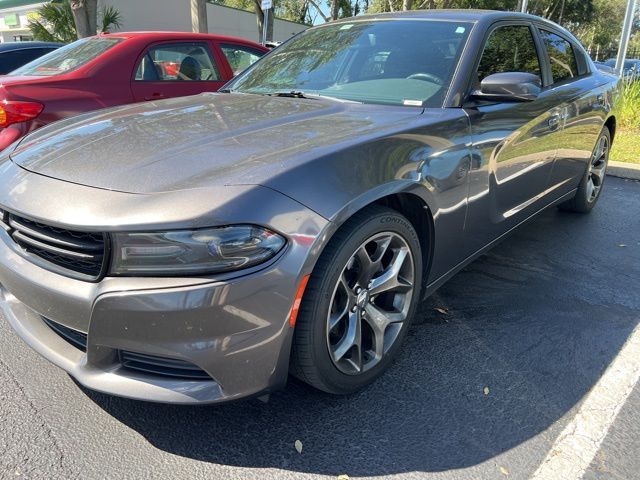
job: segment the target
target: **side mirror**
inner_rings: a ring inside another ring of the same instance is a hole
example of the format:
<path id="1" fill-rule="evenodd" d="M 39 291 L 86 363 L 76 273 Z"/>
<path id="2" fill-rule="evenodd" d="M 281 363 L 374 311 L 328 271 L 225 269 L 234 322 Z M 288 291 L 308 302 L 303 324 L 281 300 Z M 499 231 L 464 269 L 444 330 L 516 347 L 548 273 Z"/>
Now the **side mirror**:
<path id="1" fill-rule="evenodd" d="M 480 90 L 473 91 L 471 95 L 474 99 L 495 102 L 523 102 L 535 100 L 541 92 L 542 84 L 540 77 L 533 74 L 521 72 L 504 72 L 490 75 L 484 78 L 481 82 Z"/>

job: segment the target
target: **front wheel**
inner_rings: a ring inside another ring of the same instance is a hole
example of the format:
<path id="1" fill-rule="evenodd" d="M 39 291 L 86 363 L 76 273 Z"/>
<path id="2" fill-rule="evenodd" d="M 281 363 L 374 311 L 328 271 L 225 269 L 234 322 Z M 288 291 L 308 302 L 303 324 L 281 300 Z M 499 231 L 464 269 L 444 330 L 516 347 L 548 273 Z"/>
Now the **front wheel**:
<path id="1" fill-rule="evenodd" d="M 292 374 L 320 390 L 338 394 L 352 393 L 370 383 L 387 369 L 402 342 L 419 299 L 422 275 L 422 259 L 420 243 L 414 228 L 406 218 L 393 210 L 375 206 L 355 215 L 336 233 L 321 256 L 312 274 L 302 302 L 294 336 L 291 367 Z"/>
<path id="2" fill-rule="evenodd" d="M 606 173 L 606 169 L 608 164 L 611 141 L 610 131 L 605 127 L 599 137 L 595 148 L 584 176 L 579 186 L 575 196 L 571 199 L 559 205 L 561 210 L 583 213 L 587 213 L 591 211 L 595 205 L 601 193 Z"/>

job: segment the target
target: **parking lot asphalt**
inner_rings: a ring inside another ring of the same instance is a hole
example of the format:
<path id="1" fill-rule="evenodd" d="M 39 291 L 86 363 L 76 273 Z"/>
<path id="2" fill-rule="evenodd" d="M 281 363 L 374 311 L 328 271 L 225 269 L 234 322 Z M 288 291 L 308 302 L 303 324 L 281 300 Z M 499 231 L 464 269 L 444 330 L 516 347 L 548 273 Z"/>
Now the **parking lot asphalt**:
<path id="1" fill-rule="evenodd" d="M 38 356 L 14 334 L 4 319 L 0 319 L 0 477 L 49 479 L 154 478 L 264 479 L 360 477 L 465 479 L 530 477 L 548 455 L 555 441 L 640 322 L 640 183 L 608 177 L 601 200 L 592 214 L 585 216 L 549 209 L 462 271 L 424 303 L 397 362 L 384 377 L 361 393 L 345 397 L 327 396 L 293 380 L 266 404 L 254 400 L 209 407 L 183 407 L 145 403 L 111 397 L 80 388 L 67 375 Z M 583 478 L 640 478 L 640 387 L 636 386 L 612 424 Z M 302 442 L 302 454 L 293 447 L 296 440 Z"/>

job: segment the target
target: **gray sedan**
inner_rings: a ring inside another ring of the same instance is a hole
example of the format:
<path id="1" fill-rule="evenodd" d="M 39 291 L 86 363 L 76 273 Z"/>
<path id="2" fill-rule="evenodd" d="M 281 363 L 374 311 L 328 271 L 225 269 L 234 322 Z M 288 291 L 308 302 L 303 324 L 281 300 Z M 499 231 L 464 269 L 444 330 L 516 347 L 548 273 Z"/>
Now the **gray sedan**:
<path id="1" fill-rule="evenodd" d="M 363 387 L 385 372 L 401 345 L 419 301 L 518 226 L 551 205 L 586 214 L 601 196 L 610 147 L 617 127 L 613 104 L 618 80 L 599 71 L 570 32 L 539 18 L 515 13 L 470 11 L 418 11 L 346 19 L 307 30 L 264 57 L 217 93 L 120 107 L 84 115 L 46 126 L 5 150 L 0 158 L 0 303 L 9 322 L 29 345 L 91 389 L 133 398 L 176 403 L 210 403 L 267 393 L 284 385 L 290 373 L 326 392 L 345 394 Z"/>

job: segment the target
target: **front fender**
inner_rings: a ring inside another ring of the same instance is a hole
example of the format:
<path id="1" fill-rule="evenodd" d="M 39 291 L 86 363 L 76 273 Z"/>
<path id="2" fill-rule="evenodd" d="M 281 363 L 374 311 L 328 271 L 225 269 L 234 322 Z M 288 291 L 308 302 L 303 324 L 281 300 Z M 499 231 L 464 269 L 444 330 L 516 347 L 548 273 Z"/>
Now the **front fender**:
<path id="1" fill-rule="evenodd" d="M 321 251 L 337 229 L 356 212 L 383 198 L 400 194 L 415 195 L 424 203 L 432 217 L 434 226 L 433 247 L 433 261 L 429 277 L 429 283 L 445 273 L 465 258 L 464 232 L 471 165 L 471 139 L 469 118 L 460 109 L 435 109 L 426 111 L 419 121 L 404 129 L 372 140 L 365 141 L 315 159 L 272 179 L 266 185 L 294 199 L 331 221 L 326 230 L 318 239 L 317 251 Z"/>

